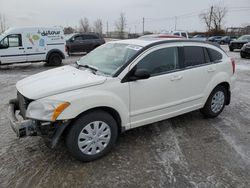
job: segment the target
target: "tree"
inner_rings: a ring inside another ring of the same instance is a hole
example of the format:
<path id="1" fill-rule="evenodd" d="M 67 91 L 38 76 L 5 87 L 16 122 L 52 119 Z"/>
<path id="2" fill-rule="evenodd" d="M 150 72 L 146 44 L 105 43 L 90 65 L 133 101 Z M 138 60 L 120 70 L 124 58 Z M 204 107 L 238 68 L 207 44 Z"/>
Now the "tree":
<path id="1" fill-rule="evenodd" d="M 102 31 L 103 27 L 102 20 L 101 19 L 97 19 L 94 23 L 94 29 L 93 27 L 94 32 L 100 34 L 98 35 L 102 35 Z"/>
<path id="2" fill-rule="evenodd" d="M 88 19 L 86 17 L 83 19 L 81 18 L 79 22 L 80 26 L 79 27 L 79 32 L 83 32 L 86 33 L 91 32 L 91 30 Z"/>
<path id="3" fill-rule="evenodd" d="M 126 18 L 124 13 L 121 13 L 119 18 L 115 24 L 115 26 L 119 36 L 119 38 L 123 39 L 124 38 L 124 34 L 126 25 Z"/>
<path id="4" fill-rule="evenodd" d="M 200 14 L 200 18 L 205 24 L 209 33 L 210 32 L 216 33 L 221 32 L 223 23 L 227 13 L 227 8 L 219 5 L 211 7 L 211 10 L 205 12 Z"/>
<path id="5" fill-rule="evenodd" d="M 71 34 L 75 32 L 76 32 L 75 29 L 69 26 L 70 27 L 64 27 L 64 28 L 63 31 L 64 29 L 64 34 Z"/>
<path id="6" fill-rule="evenodd" d="M 6 30 L 7 30 L 6 20 L 5 15 L 0 13 L 0 35 L 2 33 Z"/>

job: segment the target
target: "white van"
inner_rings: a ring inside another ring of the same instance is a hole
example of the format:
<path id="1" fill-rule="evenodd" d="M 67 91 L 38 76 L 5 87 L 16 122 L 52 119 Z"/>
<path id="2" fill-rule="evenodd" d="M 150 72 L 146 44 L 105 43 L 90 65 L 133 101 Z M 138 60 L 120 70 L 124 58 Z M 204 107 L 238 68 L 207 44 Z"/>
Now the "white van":
<path id="1" fill-rule="evenodd" d="M 45 61 L 49 65 L 59 65 L 62 63 L 62 59 L 64 59 L 66 55 L 65 46 L 65 39 L 63 31 L 61 28 L 55 28 L 33 27 L 21 27 L 17 28 L 11 28 L 7 30 L 2 34 L 0 36 L 0 64 L 20 63 L 25 62 L 36 62 Z"/>
<path id="2" fill-rule="evenodd" d="M 171 34 L 174 35 L 182 37 L 189 39 L 189 37 L 188 32 L 184 31 L 171 31 Z"/>

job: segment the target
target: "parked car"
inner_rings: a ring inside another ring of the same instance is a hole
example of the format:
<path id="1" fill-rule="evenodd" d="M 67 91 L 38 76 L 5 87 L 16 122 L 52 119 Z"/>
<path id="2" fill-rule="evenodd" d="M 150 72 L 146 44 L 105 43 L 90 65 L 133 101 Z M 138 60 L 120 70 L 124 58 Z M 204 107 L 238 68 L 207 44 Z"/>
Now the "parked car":
<path id="1" fill-rule="evenodd" d="M 207 37 L 205 35 L 201 34 L 193 36 L 192 40 L 193 39 L 194 40 L 203 41 L 207 41 Z"/>
<path id="2" fill-rule="evenodd" d="M 225 36 L 223 37 L 217 41 L 219 44 L 223 45 L 224 44 L 228 44 L 232 41 L 236 39 L 236 37 L 229 36 Z"/>
<path id="3" fill-rule="evenodd" d="M 77 34 L 72 34 L 65 37 L 67 37 L 66 44 L 66 49 L 69 55 L 72 53 L 79 52 L 86 52 L 88 53 L 97 47 L 105 43 L 105 40 L 101 37 L 95 34 L 83 34 L 75 33 Z"/>
<path id="4" fill-rule="evenodd" d="M 217 42 L 223 37 L 221 36 L 212 36 L 207 39 L 207 40 L 211 42 Z"/>
<path id="5" fill-rule="evenodd" d="M 172 31 L 170 34 L 182 37 L 189 39 L 189 37 L 188 32 L 184 31 Z"/>
<path id="6" fill-rule="evenodd" d="M 250 42 L 249 42 L 245 44 L 244 44 L 242 48 L 241 49 L 240 54 L 242 58 L 250 57 Z"/>
<path id="7" fill-rule="evenodd" d="M 10 124 L 19 137 L 30 135 L 46 135 L 51 141 L 51 147 L 55 147 L 60 137 L 64 135 L 68 151 L 77 159 L 83 161 L 90 161 L 98 158 L 109 152 L 114 145 L 120 133 L 127 130 L 166 119 L 199 109 L 207 117 L 214 118 L 222 112 L 225 106 L 229 104 L 234 81 L 235 63 L 223 50 L 212 44 L 190 40 L 162 39 L 132 39 L 126 40 L 109 42 L 97 48 L 78 61 L 75 67 L 69 65 L 34 75 L 17 82 L 17 99 L 10 100 L 9 112 Z M 18 110 L 24 121 L 16 117 Z"/>
<path id="8" fill-rule="evenodd" d="M 241 49 L 243 46 L 245 44 L 249 42 L 250 42 L 250 35 L 244 35 L 238 38 L 239 39 L 234 40 L 229 43 L 229 49 L 230 51 L 234 51 L 234 49 Z"/>
<path id="9" fill-rule="evenodd" d="M 153 34 L 149 35 L 144 35 L 138 38 L 146 39 L 144 38 L 171 38 L 180 39 L 184 39 L 184 37 L 180 36 L 173 35 L 167 34 Z"/>
<path id="10" fill-rule="evenodd" d="M 65 46 L 65 41 L 64 34 L 61 28 L 31 27 L 17 27 L 15 28 L 11 28 L 4 32 L 0 37 L 0 64 L 20 63 L 29 62 L 39 62 L 43 61 L 47 62 L 47 65 L 59 65 L 62 63 L 62 59 L 64 59 L 66 55 Z"/>

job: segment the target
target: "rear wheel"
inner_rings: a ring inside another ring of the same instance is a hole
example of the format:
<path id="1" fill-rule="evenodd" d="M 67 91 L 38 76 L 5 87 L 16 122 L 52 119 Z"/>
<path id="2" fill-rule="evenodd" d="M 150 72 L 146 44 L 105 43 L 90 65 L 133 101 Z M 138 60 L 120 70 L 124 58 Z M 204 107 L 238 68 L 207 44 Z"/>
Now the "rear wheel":
<path id="1" fill-rule="evenodd" d="M 118 133 L 118 129 L 117 124 L 113 117 L 108 113 L 104 111 L 94 111 L 86 114 L 77 119 L 72 125 L 67 135 L 66 140 L 66 145 L 68 149 L 72 156 L 81 161 L 91 161 L 97 159 L 101 157 L 110 151 L 114 145 L 117 139 Z"/>
<path id="2" fill-rule="evenodd" d="M 62 58 L 60 54 L 56 53 L 53 53 L 49 56 L 48 61 L 46 65 L 51 66 L 58 66 L 62 64 Z"/>
<path id="3" fill-rule="evenodd" d="M 221 86 L 217 86 L 211 93 L 205 105 L 201 110 L 202 114 L 203 114 L 207 117 L 212 118 L 218 116 L 223 110 L 225 106 L 226 100 L 227 94 L 226 96 L 226 91 L 225 87 Z"/>

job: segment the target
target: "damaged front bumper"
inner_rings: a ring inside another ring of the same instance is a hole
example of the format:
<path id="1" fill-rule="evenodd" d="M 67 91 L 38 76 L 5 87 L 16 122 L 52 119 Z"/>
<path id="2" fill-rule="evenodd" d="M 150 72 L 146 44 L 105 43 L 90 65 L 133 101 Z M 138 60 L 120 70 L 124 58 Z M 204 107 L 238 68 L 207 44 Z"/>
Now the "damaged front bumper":
<path id="1" fill-rule="evenodd" d="M 56 147 L 57 144 L 63 132 L 69 123 L 70 122 L 69 120 L 65 121 L 55 122 L 43 122 L 35 120 L 17 118 L 17 111 L 19 111 L 19 104 L 17 99 L 13 99 L 9 101 L 8 116 L 9 122 L 10 120 L 10 125 L 13 130 L 19 138 L 25 137 L 28 136 L 36 136 L 38 135 L 44 137 L 48 146 L 52 148 Z"/>

